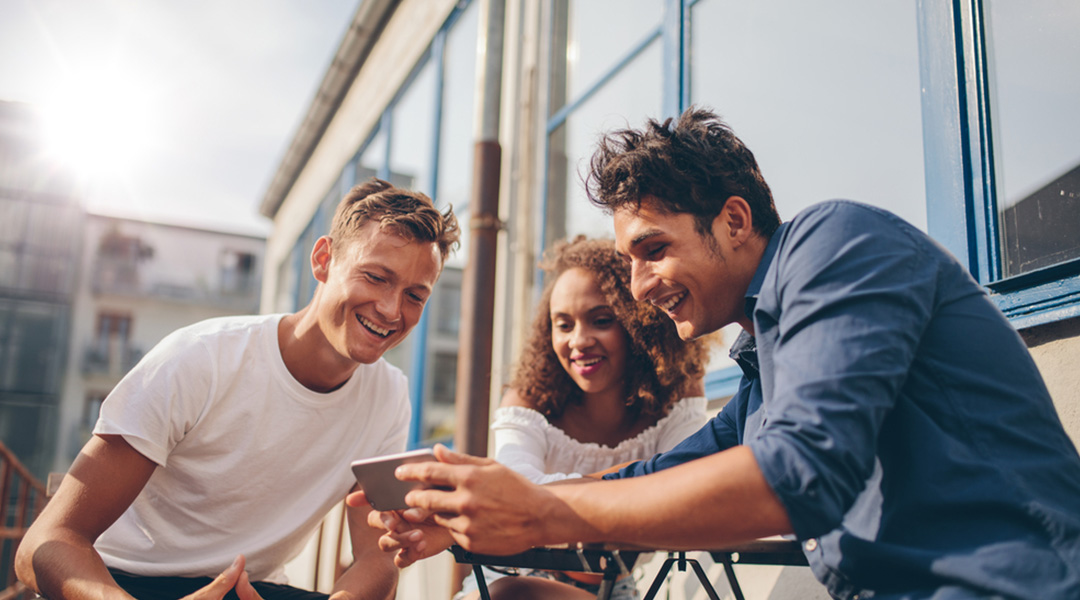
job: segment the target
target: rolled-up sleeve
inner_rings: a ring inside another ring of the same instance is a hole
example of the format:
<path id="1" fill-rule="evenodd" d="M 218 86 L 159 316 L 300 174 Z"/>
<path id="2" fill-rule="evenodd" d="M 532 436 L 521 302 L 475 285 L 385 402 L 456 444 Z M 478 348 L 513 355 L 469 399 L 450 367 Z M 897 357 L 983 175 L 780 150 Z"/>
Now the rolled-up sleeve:
<path id="1" fill-rule="evenodd" d="M 920 261 L 922 242 L 892 215 L 853 203 L 830 203 L 801 214 L 786 228 L 753 310 L 766 404 L 764 424 L 746 440 L 768 482 L 784 505 L 799 538 L 814 537 L 837 527 L 873 471 L 878 435 L 904 383 L 932 309 L 936 276 L 932 261 Z"/>

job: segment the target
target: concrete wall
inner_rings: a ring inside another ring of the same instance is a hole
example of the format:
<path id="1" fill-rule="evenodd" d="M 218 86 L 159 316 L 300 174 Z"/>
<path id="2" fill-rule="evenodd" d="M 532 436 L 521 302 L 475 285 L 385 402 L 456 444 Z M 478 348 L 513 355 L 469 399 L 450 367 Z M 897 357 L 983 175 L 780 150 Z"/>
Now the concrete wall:
<path id="1" fill-rule="evenodd" d="M 1080 447 L 1080 318 L 1045 325 L 1021 331 L 1022 336 L 1027 344 L 1046 382 L 1060 417 L 1074 444 Z"/>

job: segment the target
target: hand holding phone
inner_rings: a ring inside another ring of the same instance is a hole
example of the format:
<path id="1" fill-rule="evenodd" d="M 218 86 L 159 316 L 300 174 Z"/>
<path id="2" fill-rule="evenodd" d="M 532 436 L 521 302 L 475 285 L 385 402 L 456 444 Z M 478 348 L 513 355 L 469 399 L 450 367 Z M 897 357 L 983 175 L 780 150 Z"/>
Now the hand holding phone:
<path id="1" fill-rule="evenodd" d="M 405 495 L 413 489 L 421 489 L 425 487 L 423 483 L 414 481 L 402 481 L 397 479 L 394 474 L 395 469 L 402 464 L 436 460 L 432 449 L 421 449 L 407 452 L 354 461 L 351 465 L 352 470 L 366 497 L 371 506 L 378 511 L 401 510 L 409 508 L 404 499 Z"/>

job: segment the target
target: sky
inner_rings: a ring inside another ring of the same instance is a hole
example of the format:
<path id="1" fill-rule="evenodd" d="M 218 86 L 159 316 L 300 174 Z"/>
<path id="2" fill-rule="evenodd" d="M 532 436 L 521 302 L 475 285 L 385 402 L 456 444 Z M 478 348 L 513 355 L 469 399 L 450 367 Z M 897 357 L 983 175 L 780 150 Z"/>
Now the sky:
<path id="1" fill-rule="evenodd" d="M 340 43 L 360 0 L 0 0 L 0 100 L 30 103 L 40 108 L 50 123 L 50 146 L 57 156 L 72 163 L 89 183 L 86 207 L 95 212 L 244 233 L 267 234 L 271 222 L 258 214 L 258 206 Z"/>

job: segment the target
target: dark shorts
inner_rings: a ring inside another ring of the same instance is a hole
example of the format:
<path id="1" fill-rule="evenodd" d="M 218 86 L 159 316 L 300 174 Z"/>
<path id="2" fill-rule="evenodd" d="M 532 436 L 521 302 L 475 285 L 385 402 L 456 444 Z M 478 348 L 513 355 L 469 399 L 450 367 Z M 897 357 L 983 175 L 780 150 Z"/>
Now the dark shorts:
<path id="1" fill-rule="evenodd" d="M 177 600 L 209 584 L 214 579 L 209 577 L 152 577 L 133 575 L 119 570 L 109 569 L 110 574 L 123 589 L 139 600 Z M 327 600 L 327 594 L 303 590 L 292 586 L 265 582 L 252 582 L 252 585 L 264 600 Z M 239 600 L 234 591 L 230 591 L 224 598 L 228 600 Z"/>

